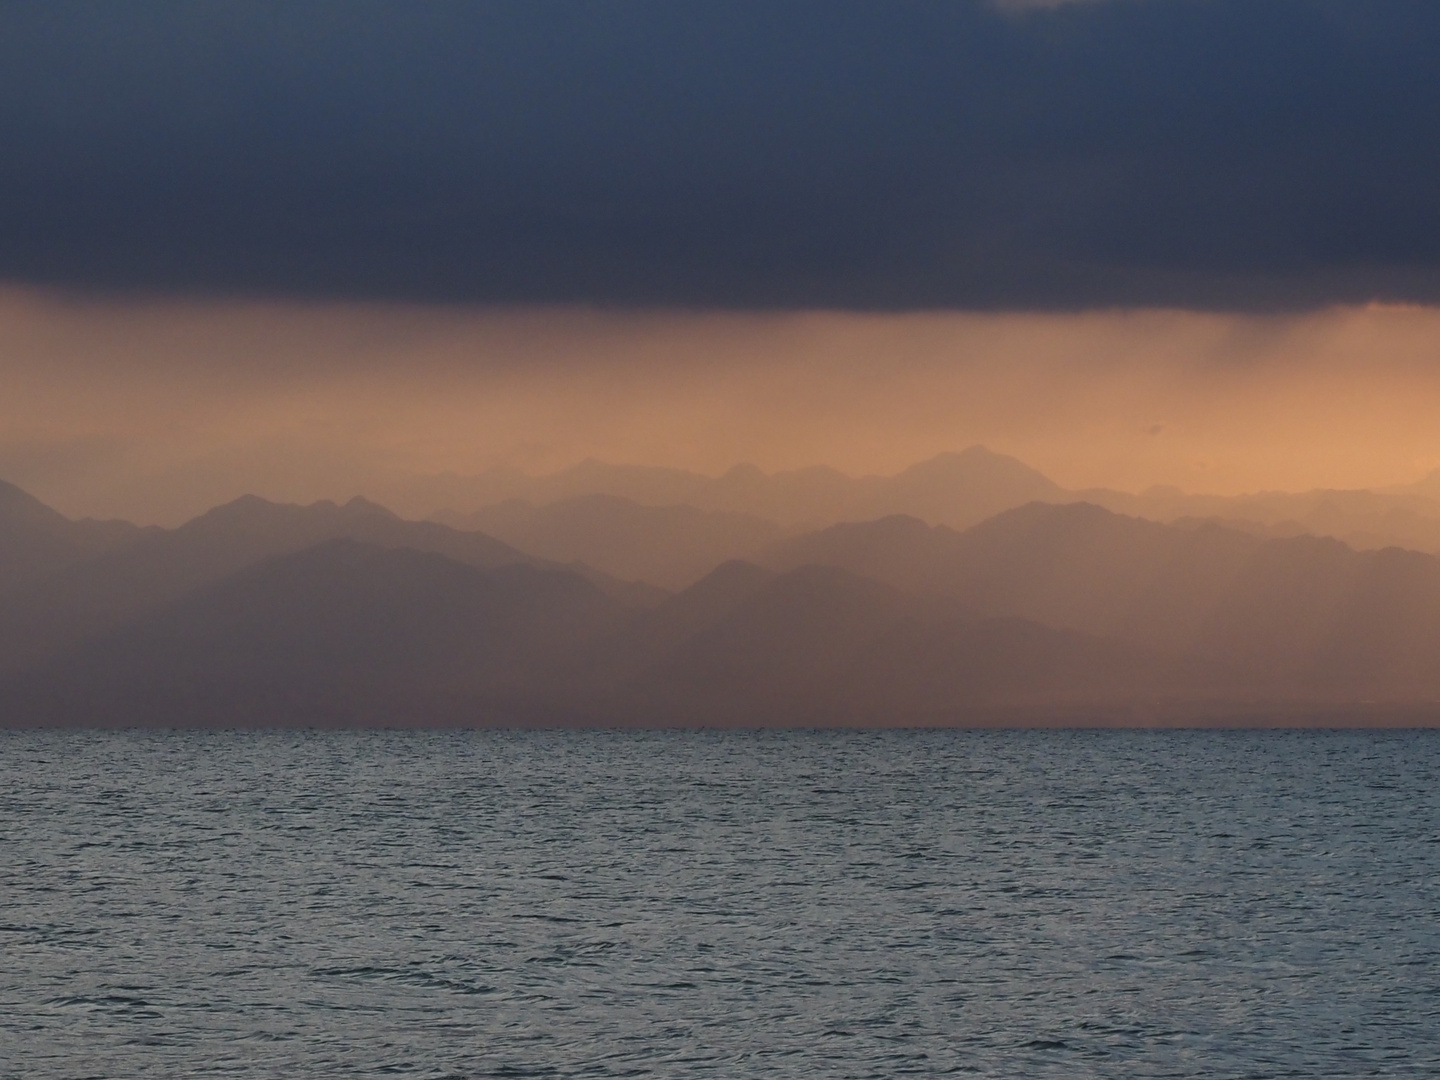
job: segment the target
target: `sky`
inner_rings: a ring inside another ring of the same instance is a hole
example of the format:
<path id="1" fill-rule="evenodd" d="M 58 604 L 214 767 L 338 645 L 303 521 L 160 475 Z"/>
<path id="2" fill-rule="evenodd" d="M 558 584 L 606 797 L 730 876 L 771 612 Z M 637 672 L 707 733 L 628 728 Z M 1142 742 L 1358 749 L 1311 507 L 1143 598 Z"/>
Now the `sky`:
<path id="1" fill-rule="evenodd" d="M 171 522 L 246 489 L 281 498 L 344 497 L 419 472 L 557 468 L 586 456 L 720 471 L 739 460 L 782 469 L 825 461 L 852 472 L 894 471 L 929 454 L 981 442 L 1030 462 L 1064 484 L 1228 490 L 1407 483 L 1440 463 L 1440 155 L 1440 7 L 1431 0 L 1076 0 L 1066 3 L 810 0 L 457 3 L 46 2 L 0 4 L 0 472 L 68 512 Z"/>

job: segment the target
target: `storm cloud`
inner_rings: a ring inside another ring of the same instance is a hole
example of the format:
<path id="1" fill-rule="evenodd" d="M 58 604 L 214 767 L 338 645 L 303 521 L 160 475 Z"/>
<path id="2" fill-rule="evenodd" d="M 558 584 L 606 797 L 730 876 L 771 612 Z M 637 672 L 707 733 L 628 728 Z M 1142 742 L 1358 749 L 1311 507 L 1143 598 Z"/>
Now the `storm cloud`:
<path id="1" fill-rule="evenodd" d="M 1039 5 L 927 0 L 765 0 L 466 3 L 46 2 L 0 8 L 0 278 L 28 285 L 274 297 L 709 307 L 1068 309 L 1107 305 L 1294 310 L 1344 301 L 1440 301 L 1440 7 L 1431 0 L 1127 0 Z"/>

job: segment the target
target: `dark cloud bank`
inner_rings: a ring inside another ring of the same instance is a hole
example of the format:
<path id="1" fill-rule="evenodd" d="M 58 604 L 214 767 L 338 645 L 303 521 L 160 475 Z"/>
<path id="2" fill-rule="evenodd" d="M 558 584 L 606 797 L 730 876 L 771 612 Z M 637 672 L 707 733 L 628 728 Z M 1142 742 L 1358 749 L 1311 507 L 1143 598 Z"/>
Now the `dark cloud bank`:
<path id="1" fill-rule="evenodd" d="M 308 3 L 47 3 L 0 7 L 0 278 L 60 286 L 497 302 L 584 301 L 680 305 L 1033 308 L 1145 303 L 1263 309 L 1370 300 L 1435 301 L 1440 294 L 1440 7 L 1431 0 L 1121 0 L 1012 11 L 977 2 L 727 2 Z"/>

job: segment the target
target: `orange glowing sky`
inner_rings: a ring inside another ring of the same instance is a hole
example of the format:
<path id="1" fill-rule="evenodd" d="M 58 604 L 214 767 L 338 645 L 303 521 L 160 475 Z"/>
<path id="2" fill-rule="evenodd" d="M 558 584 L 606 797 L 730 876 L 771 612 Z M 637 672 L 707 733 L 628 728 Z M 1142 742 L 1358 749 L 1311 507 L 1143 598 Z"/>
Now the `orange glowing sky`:
<path id="1" fill-rule="evenodd" d="M 588 457 L 717 472 L 744 460 L 774 471 L 825 462 L 852 473 L 893 472 L 935 453 L 981 443 L 1032 464 L 1064 485 L 1140 489 L 1156 483 L 1214 492 L 1405 484 L 1440 466 L 1440 308 L 1391 306 L 1343 307 L 1305 315 L 1245 316 L 1146 310 L 1055 314 L 737 314 L 272 303 L 101 300 L 9 288 L 0 293 L 0 475 L 68 513 L 172 523 L 246 491 L 292 501 L 402 490 L 406 475 L 513 465 L 537 473 Z"/>

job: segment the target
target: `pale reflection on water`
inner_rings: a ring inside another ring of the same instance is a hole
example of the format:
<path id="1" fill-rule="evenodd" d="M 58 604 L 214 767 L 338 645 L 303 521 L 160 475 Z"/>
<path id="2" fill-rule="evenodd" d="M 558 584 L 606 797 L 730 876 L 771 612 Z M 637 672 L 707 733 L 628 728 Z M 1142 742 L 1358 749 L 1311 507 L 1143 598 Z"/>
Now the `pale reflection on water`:
<path id="1" fill-rule="evenodd" d="M 1440 733 L 582 733 L 0 733 L 0 1076 L 13 1077 L 725 1076 L 1270 1077 L 1440 1076 Z"/>

